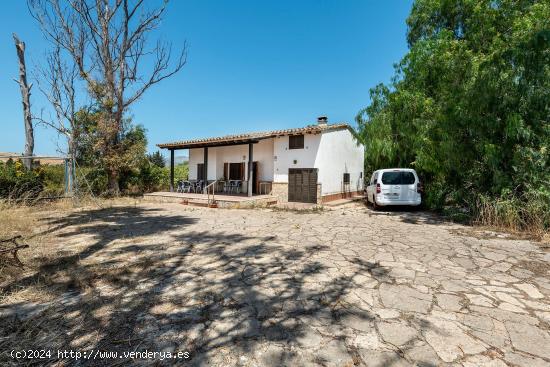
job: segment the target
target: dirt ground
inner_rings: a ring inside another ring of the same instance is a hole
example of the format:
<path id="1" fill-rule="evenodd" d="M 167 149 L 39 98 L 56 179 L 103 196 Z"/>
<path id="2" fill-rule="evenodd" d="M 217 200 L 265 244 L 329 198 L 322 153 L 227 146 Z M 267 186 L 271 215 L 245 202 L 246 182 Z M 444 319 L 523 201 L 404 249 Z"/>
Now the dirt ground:
<path id="1" fill-rule="evenodd" d="M 24 213 L 29 228 L 15 228 L 26 232 L 31 248 L 21 253 L 26 266 L 23 270 L 4 263 L 0 268 L 2 293 L 0 303 L 0 365 L 80 365 L 303 366 L 550 366 L 550 252 L 536 243 L 446 222 L 424 212 L 374 212 L 357 203 L 311 212 L 302 212 L 271 209 L 235 210 L 192 208 L 176 204 L 124 203 L 106 209 L 54 210 L 45 209 Z M 50 351 L 49 355 L 30 355 L 29 350 Z M 71 356 L 59 355 L 57 350 L 83 353 Z M 127 352 L 144 353 L 128 359 Z M 15 360 L 12 351 L 21 352 Z M 152 357 L 143 352 L 158 352 Z"/>

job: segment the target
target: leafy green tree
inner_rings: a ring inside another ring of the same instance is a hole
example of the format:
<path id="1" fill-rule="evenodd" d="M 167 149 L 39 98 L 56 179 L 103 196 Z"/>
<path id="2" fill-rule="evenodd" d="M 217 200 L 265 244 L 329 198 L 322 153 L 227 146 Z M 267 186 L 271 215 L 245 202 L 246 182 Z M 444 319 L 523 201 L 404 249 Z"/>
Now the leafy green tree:
<path id="1" fill-rule="evenodd" d="M 124 119 L 124 123 L 122 129 L 117 135 L 117 144 L 112 144 L 111 139 L 105 139 L 104 131 L 108 127 L 104 125 L 103 114 L 101 110 L 81 110 L 77 114 L 75 134 L 76 148 L 76 155 L 79 165 L 93 168 L 97 171 L 101 171 L 104 175 L 115 170 L 118 174 L 118 179 L 117 186 L 123 188 L 125 187 L 120 185 L 128 181 L 128 176 L 136 175 L 145 162 L 149 163 L 145 154 L 147 142 L 145 128 L 141 125 L 134 125 L 129 118 Z"/>
<path id="2" fill-rule="evenodd" d="M 469 208 L 474 215 L 481 213 L 481 203 L 514 203 L 520 223 L 526 217 L 526 206 L 541 214 L 546 228 L 550 225 L 550 44 L 550 3 L 546 1 L 472 0 L 417 0 L 407 20 L 409 52 L 397 65 L 394 78 L 388 86 L 377 86 L 371 90 L 371 104 L 358 114 L 359 133 L 366 145 L 366 170 L 398 165 L 416 168 L 427 182 L 427 204 L 435 209 L 451 205 Z"/>
<path id="3" fill-rule="evenodd" d="M 147 157 L 150 163 L 162 168 L 165 167 L 166 163 L 166 160 L 164 156 L 157 150 L 157 151 L 151 154 L 148 154 Z"/>

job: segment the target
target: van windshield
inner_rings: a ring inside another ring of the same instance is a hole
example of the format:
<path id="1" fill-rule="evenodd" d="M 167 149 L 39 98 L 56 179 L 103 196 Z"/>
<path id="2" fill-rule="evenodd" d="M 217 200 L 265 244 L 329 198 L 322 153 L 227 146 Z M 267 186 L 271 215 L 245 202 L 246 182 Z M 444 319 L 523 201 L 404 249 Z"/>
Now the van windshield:
<path id="1" fill-rule="evenodd" d="M 383 184 L 392 185 L 409 185 L 415 183 L 415 177 L 413 173 L 408 171 L 399 171 L 395 172 L 384 172 L 381 179 Z"/>

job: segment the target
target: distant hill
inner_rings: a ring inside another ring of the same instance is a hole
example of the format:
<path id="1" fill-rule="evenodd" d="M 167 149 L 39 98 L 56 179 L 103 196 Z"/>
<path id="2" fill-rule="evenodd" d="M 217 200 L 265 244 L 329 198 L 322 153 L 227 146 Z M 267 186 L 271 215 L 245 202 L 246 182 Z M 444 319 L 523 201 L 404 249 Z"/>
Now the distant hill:
<path id="1" fill-rule="evenodd" d="M 174 160 L 176 165 L 186 163 L 189 161 L 189 157 L 187 156 L 175 156 Z M 167 161 L 169 167 L 169 160 L 168 162 Z"/>
<path id="2" fill-rule="evenodd" d="M 42 158 L 38 159 L 34 159 L 33 161 L 35 165 L 63 165 L 64 161 L 61 159 L 45 158 Z M 18 159 L 23 155 L 21 154 L 9 152 L 0 152 L 0 162 L 7 162 L 10 158 L 14 160 Z"/>

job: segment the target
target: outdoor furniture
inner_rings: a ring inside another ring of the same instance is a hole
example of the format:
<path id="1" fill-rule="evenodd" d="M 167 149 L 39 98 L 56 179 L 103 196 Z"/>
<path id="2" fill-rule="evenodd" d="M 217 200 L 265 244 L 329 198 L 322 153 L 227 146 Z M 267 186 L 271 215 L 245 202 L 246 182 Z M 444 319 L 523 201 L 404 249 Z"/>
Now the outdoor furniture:
<path id="1" fill-rule="evenodd" d="M 223 179 L 219 179 L 221 180 L 217 180 L 216 187 L 216 191 L 219 192 L 226 192 L 224 191 L 225 185 L 225 181 L 224 183 Z"/>
<path id="2" fill-rule="evenodd" d="M 178 180 L 177 183 L 177 187 L 176 192 L 181 193 L 185 192 L 185 181 L 181 180 Z"/>
<path id="3" fill-rule="evenodd" d="M 189 183 L 189 192 L 196 192 L 195 187 L 196 189 L 196 180 L 190 180 L 188 181 Z"/>
<path id="4" fill-rule="evenodd" d="M 202 180 L 198 180 L 195 185 L 195 192 L 197 193 L 201 193 L 204 186 L 204 181 Z"/>
<path id="5" fill-rule="evenodd" d="M 223 181 L 223 192 L 226 193 L 230 192 L 230 181 Z"/>
<path id="6" fill-rule="evenodd" d="M 241 181 L 239 180 L 230 180 L 230 186 L 229 184 L 230 192 L 233 193 L 240 193 L 241 187 Z"/>
<path id="7" fill-rule="evenodd" d="M 190 193 L 192 189 L 192 184 L 188 181 L 180 181 L 182 182 L 181 191 L 183 193 Z"/>

